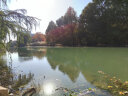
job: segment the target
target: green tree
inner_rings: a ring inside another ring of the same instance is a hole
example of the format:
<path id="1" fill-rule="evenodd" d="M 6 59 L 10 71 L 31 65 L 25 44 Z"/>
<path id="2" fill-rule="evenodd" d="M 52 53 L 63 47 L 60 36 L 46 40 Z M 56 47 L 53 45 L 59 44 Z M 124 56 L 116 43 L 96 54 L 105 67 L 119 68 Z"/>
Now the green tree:
<path id="1" fill-rule="evenodd" d="M 70 6 L 64 16 L 64 23 L 65 25 L 68 24 L 76 23 L 77 21 L 77 16 L 75 10 L 71 7 Z"/>
<path id="2" fill-rule="evenodd" d="M 80 41 L 81 45 L 96 46 L 98 45 L 103 46 L 123 46 L 128 44 L 128 38 L 127 40 L 128 32 L 128 28 L 126 27 L 128 24 L 128 15 L 127 11 L 128 11 L 127 5 L 128 7 L 128 2 L 125 0 L 93 0 L 93 2 L 88 4 L 88 6 L 84 8 L 84 9 L 81 15 L 80 16 L 78 31 Z"/>
<path id="3" fill-rule="evenodd" d="M 16 35 L 16 37 L 19 33 L 19 31 L 22 32 L 31 31 L 33 27 L 35 27 L 40 23 L 38 23 L 39 21 L 40 20 L 34 17 L 28 16 L 26 15 L 27 11 L 24 9 L 10 10 L 6 8 L 4 8 L 7 7 L 7 0 L 0 0 L 0 5 L 1 3 L 0 10 L 0 44 L 4 46 L 6 46 L 5 44 L 6 38 L 7 40 L 6 36 L 7 38 L 8 36 L 10 41 L 10 36 L 12 35 Z M 2 6 L 6 6 L 4 7 Z"/>
<path id="4" fill-rule="evenodd" d="M 57 26 L 62 27 L 60 26 L 64 25 L 64 16 L 62 16 L 57 20 L 56 21 Z"/>
<path id="5" fill-rule="evenodd" d="M 17 41 L 18 47 L 23 47 L 27 45 L 27 44 L 31 42 L 31 38 L 30 34 L 21 32 L 17 35 Z"/>
<path id="6" fill-rule="evenodd" d="M 46 30 L 46 34 L 50 31 L 56 28 L 57 27 L 55 23 L 52 21 L 50 21 L 48 26 Z"/>
<path id="7" fill-rule="evenodd" d="M 77 23 L 78 19 L 77 14 L 76 16 L 76 11 L 71 7 L 70 6 L 67 10 L 67 11 L 64 16 L 62 16 L 57 20 L 56 21 L 57 25 L 60 27 L 68 24 Z"/>
<path id="8" fill-rule="evenodd" d="M 56 29 L 57 26 L 56 25 L 52 20 L 50 23 L 49 21 L 49 24 L 47 28 L 45 34 L 46 32 L 46 41 L 49 42 L 50 40 L 48 39 L 50 39 L 48 35 L 51 33 L 49 32 L 55 29 Z"/>

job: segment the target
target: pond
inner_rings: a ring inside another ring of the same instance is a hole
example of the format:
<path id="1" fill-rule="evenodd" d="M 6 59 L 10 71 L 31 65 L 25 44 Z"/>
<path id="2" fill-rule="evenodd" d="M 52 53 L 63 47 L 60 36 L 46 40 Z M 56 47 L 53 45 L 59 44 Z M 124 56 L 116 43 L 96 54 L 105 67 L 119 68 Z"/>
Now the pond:
<path id="1" fill-rule="evenodd" d="M 128 75 L 127 77 L 128 69 L 128 49 L 126 48 L 98 48 L 93 47 L 89 48 L 90 47 L 80 48 L 52 48 L 34 47 L 30 47 L 28 48 L 21 48 L 11 53 L 12 64 L 12 68 L 15 73 L 18 74 L 27 74 L 32 73 L 34 77 L 33 78 L 26 86 L 34 85 L 34 86 L 38 87 L 39 91 L 35 94 L 32 96 L 63 96 L 64 92 L 62 92 L 67 90 L 63 89 L 64 88 L 69 88 L 67 89 L 83 92 L 83 90 L 91 88 L 91 89 L 95 89 L 97 91 L 87 94 L 87 95 L 88 96 L 111 96 L 109 92 L 100 88 L 104 85 L 100 82 L 101 78 L 100 73 L 99 75 L 98 71 L 102 71 L 112 76 L 115 76 L 123 81 L 124 81 L 128 80 Z M 8 52 L 4 56 L 5 64 L 6 62 L 9 66 L 10 58 Z M 86 95 L 79 95 L 80 96 L 86 96 Z"/>

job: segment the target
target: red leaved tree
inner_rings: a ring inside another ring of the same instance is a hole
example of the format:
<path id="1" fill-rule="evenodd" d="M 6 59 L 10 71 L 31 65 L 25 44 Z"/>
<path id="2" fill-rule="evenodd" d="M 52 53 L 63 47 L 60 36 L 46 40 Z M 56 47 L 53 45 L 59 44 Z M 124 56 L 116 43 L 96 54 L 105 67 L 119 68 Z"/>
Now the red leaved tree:
<path id="1" fill-rule="evenodd" d="M 50 43 L 60 44 L 65 45 L 75 45 L 76 43 L 76 38 L 77 40 L 76 34 L 76 30 L 75 32 L 76 26 L 76 25 L 74 22 L 73 24 L 69 24 L 64 26 L 58 27 L 56 29 L 52 30 L 49 32 L 48 31 L 47 37 L 47 41 Z"/>

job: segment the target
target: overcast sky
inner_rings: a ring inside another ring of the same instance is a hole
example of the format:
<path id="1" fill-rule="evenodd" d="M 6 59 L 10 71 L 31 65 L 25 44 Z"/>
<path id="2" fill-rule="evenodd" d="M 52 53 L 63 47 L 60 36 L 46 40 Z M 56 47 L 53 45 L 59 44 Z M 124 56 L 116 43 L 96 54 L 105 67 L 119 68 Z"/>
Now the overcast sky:
<path id="1" fill-rule="evenodd" d="M 45 31 L 47 27 L 49 22 L 52 20 L 55 22 L 58 18 L 64 15 L 66 11 L 69 6 L 73 7 L 77 13 L 78 17 L 79 16 L 84 8 L 88 3 L 92 1 L 93 0 L 12 0 L 10 4 L 9 3 L 9 8 L 13 10 L 18 9 L 26 9 L 27 11 L 27 15 L 33 16 L 38 18 L 41 19 L 40 26 L 40 27 L 36 29 L 38 30 L 33 30 L 32 34 L 33 33 L 40 32 L 45 33 Z"/>

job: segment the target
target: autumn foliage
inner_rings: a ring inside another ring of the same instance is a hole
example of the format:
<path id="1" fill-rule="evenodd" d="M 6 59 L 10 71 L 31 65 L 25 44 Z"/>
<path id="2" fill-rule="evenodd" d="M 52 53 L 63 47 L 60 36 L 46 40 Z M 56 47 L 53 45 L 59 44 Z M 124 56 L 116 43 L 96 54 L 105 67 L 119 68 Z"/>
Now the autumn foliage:
<path id="1" fill-rule="evenodd" d="M 76 24 L 74 23 L 72 24 L 68 24 L 64 26 L 58 27 L 57 28 L 50 31 L 46 34 L 47 38 L 47 41 L 50 43 L 58 44 L 67 45 L 74 45 L 76 41 L 76 37 L 75 39 L 76 33 L 75 32 Z"/>
<path id="2" fill-rule="evenodd" d="M 32 37 L 32 42 L 45 42 L 46 40 L 45 35 L 43 35 L 43 34 L 39 32 L 37 33 L 33 36 Z"/>
<path id="3" fill-rule="evenodd" d="M 47 26 L 46 33 L 47 43 L 50 43 L 52 45 L 60 44 L 68 46 L 72 46 L 77 45 L 77 33 L 76 28 L 78 24 L 77 18 L 75 10 L 71 7 L 70 6 L 64 16 L 61 16 L 58 20 L 57 19 L 55 24 L 53 21 L 49 23 L 48 28 Z"/>

